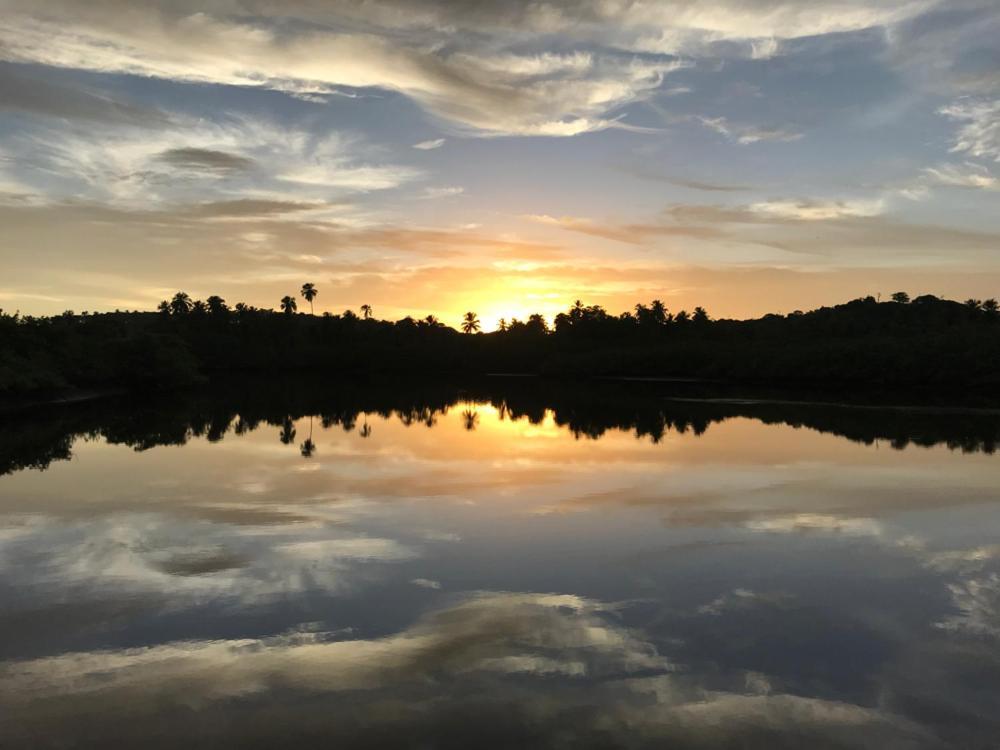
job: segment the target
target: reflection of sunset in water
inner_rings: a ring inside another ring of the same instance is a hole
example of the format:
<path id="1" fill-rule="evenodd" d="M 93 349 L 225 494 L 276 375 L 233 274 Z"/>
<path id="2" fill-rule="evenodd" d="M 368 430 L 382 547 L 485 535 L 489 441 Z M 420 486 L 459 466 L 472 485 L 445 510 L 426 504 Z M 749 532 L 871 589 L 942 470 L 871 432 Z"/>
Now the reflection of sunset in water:
<path id="1" fill-rule="evenodd" d="M 772 748 L 793 737 L 812 746 L 915 747 L 955 735 L 951 727 L 910 708 L 913 700 L 960 714 L 971 737 L 988 736 L 993 727 L 980 695 L 963 687 L 971 669 L 1000 675 L 992 644 L 999 635 L 996 534 L 996 456 L 957 451 L 970 416 L 909 415 L 913 437 L 938 444 L 895 451 L 880 434 L 903 440 L 888 413 L 800 406 L 782 422 L 778 406 L 675 402 L 626 388 L 565 402 L 456 389 L 451 397 L 393 407 L 345 402 L 290 415 L 209 400 L 196 407 L 169 403 L 118 422 L 112 404 L 96 411 L 44 471 L 15 471 L 0 478 L 0 589 L 5 595 L 0 701 L 16 741 L 87 736 L 128 745 L 152 722 L 169 744 L 192 742 L 276 745 L 275 731 L 294 722 L 306 743 L 321 737 L 350 745 L 376 730 L 393 746 L 417 736 L 431 745 L 474 720 L 476 738 L 507 728 L 515 744 L 590 737 L 620 726 L 645 743 L 704 748 L 724 746 L 738 727 Z M 936 687 L 922 684 L 924 664 L 934 664 Z M 21 432 L 24 441 L 47 428 L 39 419 Z M 989 416 L 976 440 L 989 440 Z M 767 408 L 768 424 L 749 415 Z"/>

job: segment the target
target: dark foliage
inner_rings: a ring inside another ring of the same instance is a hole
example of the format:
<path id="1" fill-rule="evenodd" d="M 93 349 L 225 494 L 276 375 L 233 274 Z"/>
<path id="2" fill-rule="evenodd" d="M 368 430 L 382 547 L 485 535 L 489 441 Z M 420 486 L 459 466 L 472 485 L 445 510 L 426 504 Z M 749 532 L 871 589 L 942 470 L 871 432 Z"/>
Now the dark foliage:
<path id="1" fill-rule="evenodd" d="M 180 293 L 153 313 L 72 314 L 40 319 L 0 313 L 0 394 L 104 386 L 150 389 L 189 384 L 212 372 L 309 370 L 332 374 L 423 373 L 427 374 L 509 372 L 588 376 L 647 376 L 732 381 L 990 388 L 1000 384 L 1000 315 L 995 300 L 956 302 L 925 295 L 911 300 L 902 292 L 883 304 L 870 297 L 833 307 L 751 320 L 712 320 L 703 308 L 671 314 L 660 301 L 636 306 L 634 313 L 611 315 L 601 307 L 576 304 L 549 327 L 541 316 L 507 322 L 495 333 L 476 333 L 476 313 L 467 313 L 462 334 L 431 317 L 391 322 L 353 314 L 315 316 L 295 312 L 294 298 L 287 297 L 280 313 L 239 304 L 230 309 L 219 296 L 200 302 Z"/>

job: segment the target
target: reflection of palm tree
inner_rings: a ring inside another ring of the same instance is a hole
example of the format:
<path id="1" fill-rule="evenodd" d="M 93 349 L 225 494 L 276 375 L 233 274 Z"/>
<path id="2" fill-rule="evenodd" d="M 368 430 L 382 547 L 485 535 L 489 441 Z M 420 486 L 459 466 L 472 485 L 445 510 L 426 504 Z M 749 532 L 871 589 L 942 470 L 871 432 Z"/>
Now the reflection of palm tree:
<path id="1" fill-rule="evenodd" d="M 286 295 L 280 300 L 280 308 L 283 313 L 290 315 L 298 310 L 296 301 L 293 297 Z"/>
<path id="2" fill-rule="evenodd" d="M 467 431 L 471 431 L 475 430 L 479 420 L 479 416 L 477 412 L 472 409 L 466 409 L 462 415 L 463 423 L 464 427 Z"/>
<path id="3" fill-rule="evenodd" d="M 315 453 L 316 447 L 312 440 L 313 426 L 313 416 L 310 414 L 309 431 L 309 437 L 301 444 L 300 449 L 301 455 L 305 458 L 310 458 Z"/>
<path id="4" fill-rule="evenodd" d="M 462 331 L 467 334 L 471 334 L 481 330 L 481 326 L 478 317 L 475 312 L 469 312 L 465 313 L 461 327 Z"/>
<path id="5" fill-rule="evenodd" d="M 314 314 L 313 309 L 313 301 L 318 294 L 318 291 L 313 283 L 304 283 L 299 294 L 310 304 L 310 314 Z"/>
<path id="6" fill-rule="evenodd" d="M 360 437 L 364 438 L 368 438 L 372 433 L 372 429 L 369 424 L 365 422 L 360 429 L 359 432 Z"/>
<path id="7" fill-rule="evenodd" d="M 291 417 L 285 417 L 279 437 L 282 444 L 288 445 L 293 443 L 296 435 L 296 430 Z"/>
<path id="8" fill-rule="evenodd" d="M 363 317 L 366 321 L 372 317 L 372 309 L 371 305 L 367 304 L 363 304 L 360 308 L 362 312 Z"/>

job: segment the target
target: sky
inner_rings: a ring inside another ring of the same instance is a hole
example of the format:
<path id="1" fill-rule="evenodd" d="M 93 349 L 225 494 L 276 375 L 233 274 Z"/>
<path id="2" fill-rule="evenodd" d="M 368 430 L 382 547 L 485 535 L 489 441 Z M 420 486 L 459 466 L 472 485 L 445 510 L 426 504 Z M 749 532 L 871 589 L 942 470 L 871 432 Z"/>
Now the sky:
<path id="1" fill-rule="evenodd" d="M 466 309 L 476 311 L 488 330 L 499 317 L 552 316 L 578 299 L 619 312 L 658 297 L 673 311 L 703 305 L 715 317 L 745 317 L 810 308 L 900 290 L 964 299 L 1000 296 L 1000 4 L 995 0 L 572 0 L 354 0 L 0 0 L 0 307 L 29 314 L 151 308 L 178 290 L 271 308 L 306 282 L 317 284 L 316 313 L 372 305 L 377 318 L 434 315 L 455 326 Z"/>

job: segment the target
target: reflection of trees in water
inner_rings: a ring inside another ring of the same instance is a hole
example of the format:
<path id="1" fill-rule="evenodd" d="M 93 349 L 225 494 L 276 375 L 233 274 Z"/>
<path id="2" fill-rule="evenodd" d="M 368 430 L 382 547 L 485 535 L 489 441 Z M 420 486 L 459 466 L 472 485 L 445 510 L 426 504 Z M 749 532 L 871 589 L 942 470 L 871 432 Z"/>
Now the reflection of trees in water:
<path id="1" fill-rule="evenodd" d="M 479 423 L 479 416 L 478 412 L 470 408 L 464 410 L 462 413 L 462 420 L 463 426 L 466 431 L 474 431 Z"/>
<path id="2" fill-rule="evenodd" d="M 313 416 L 310 414 L 309 421 L 309 436 L 300 446 L 300 452 L 303 458 L 311 458 L 315 453 L 316 447 L 313 441 Z"/>
<path id="3" fill-rule="evenodd" d="M 279 437 L 282 444 L 288 445 L 292 444 L 296 436 L 296 430 L 291 417 L 289 416 L 283 420 Z"/>
<path id="4" fill-rule="evenodd" d="M 500 419 L 541 424 L 549 414 L 554 423 L 580 439 L 598 439 L 610 430 L 624 430 L 657 444 L 669 433 L 701 435 L 713 424 L 736 417 L 815 430 L 871 445 L 883 440 L 895 448 L 941 445 L 965 452 L 994 453 L 1000 436 L 1000 412 L 989 410 L 900 409 L 806 403 L 709 398 L 712 393 L 667 392 L 668 385 L 609 384 L 592 385 L 543 380 L 494 380 L 460 388 L 444 383 L 409 382 L 385 384 L 328 383 L 299 379 L 263 383 L 251 379 L 228 382 L 224 387 L 172 394 L 153 399 L 107 400 L 9 415 L 4 430 L 0 430 L 0 473 L 26 468 L 44 469 L 53 461 L 69 459 L 75 438 L 90 437 L 143 450 L 160 445 L 181 445 L 195 437 L 218 442 L 229 433 L 244 435 L 266 425 L 278 427 L 282 444 L 295 445 L 295 420 L 314 415 L 325 430 L 338 426 L 363 438 L 373 435 L 369 415 L 415 427 L 431 427 L 451 408 L 462 404 L 461 422 L 472 433 L 481 417 L 473 404 L 490 404 Z M 311 422 L 309 439 L 299 445 L 303 457 L 315 454 Z"/>

